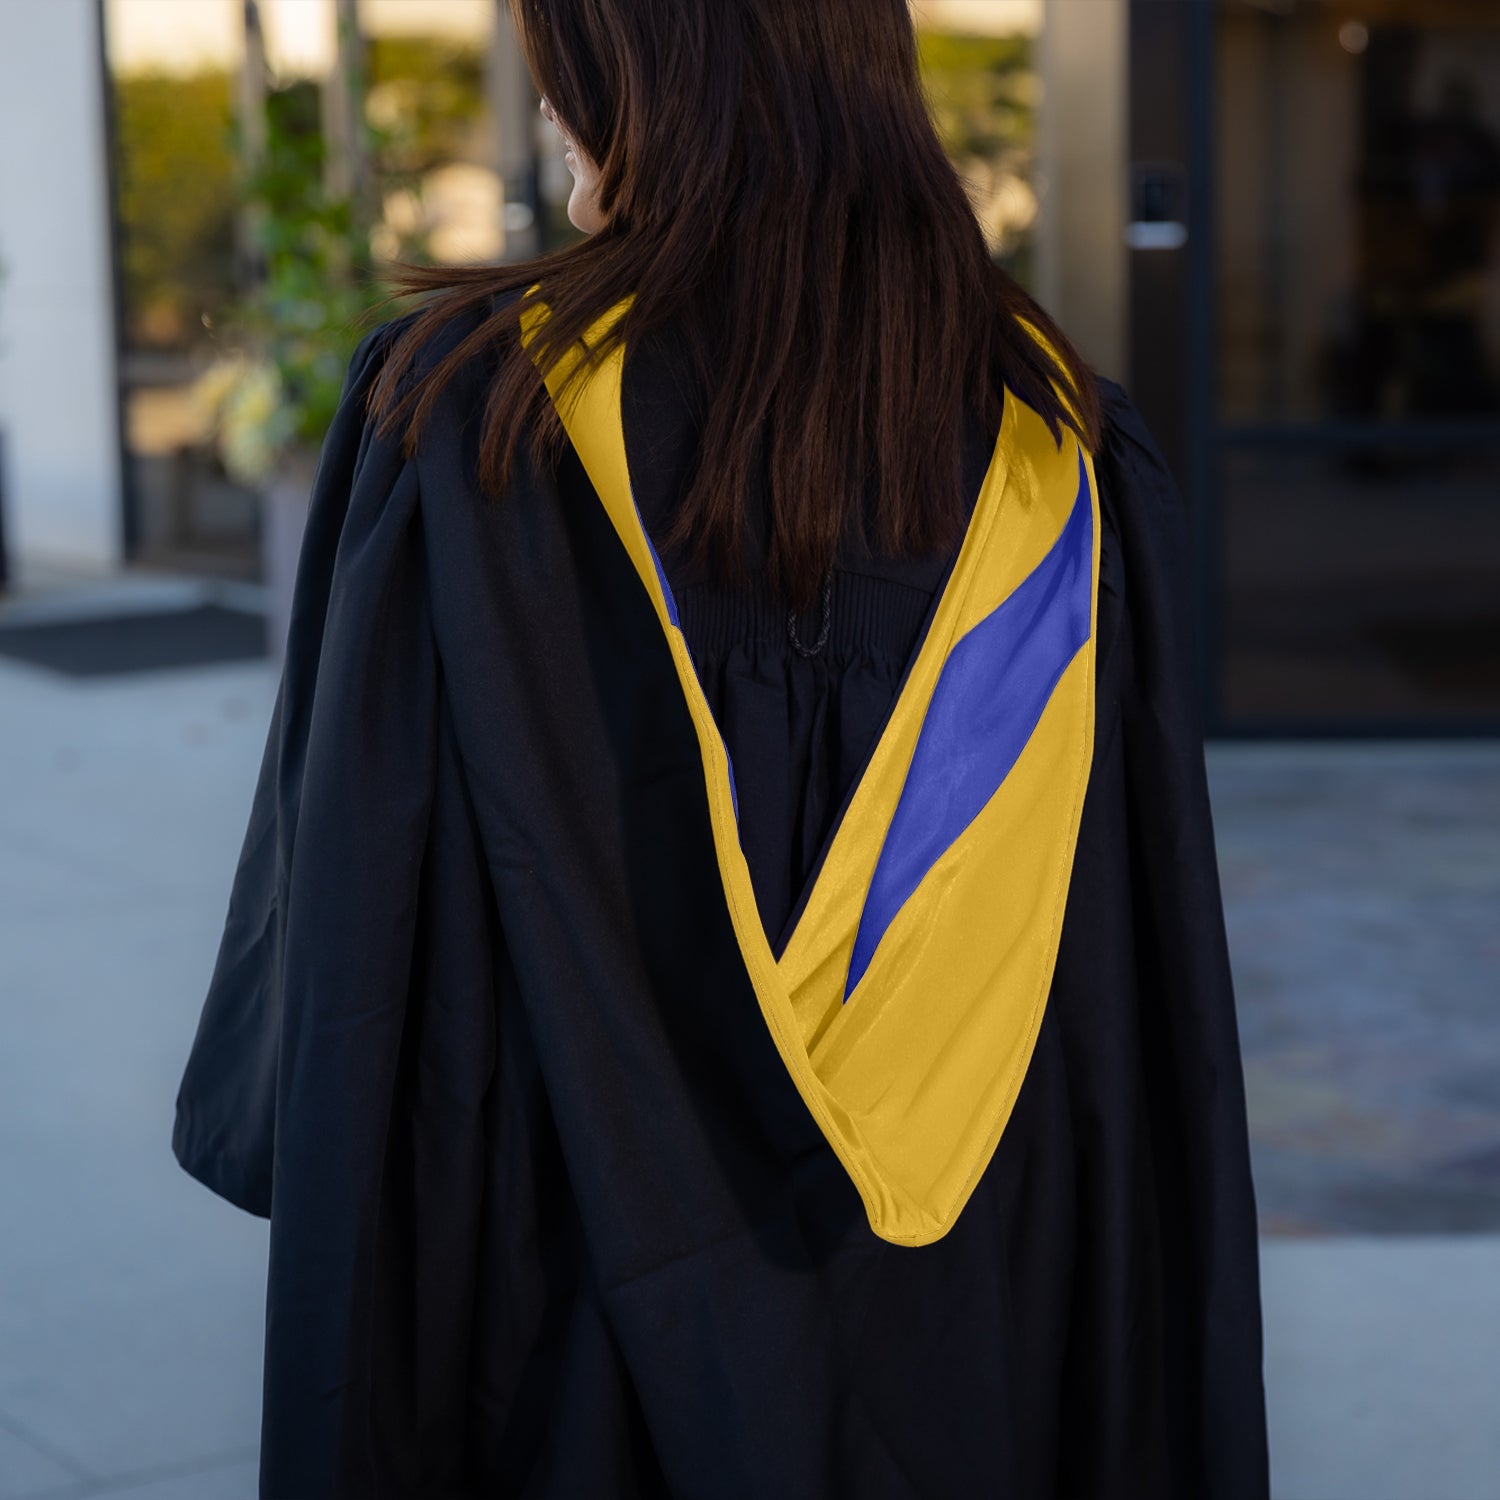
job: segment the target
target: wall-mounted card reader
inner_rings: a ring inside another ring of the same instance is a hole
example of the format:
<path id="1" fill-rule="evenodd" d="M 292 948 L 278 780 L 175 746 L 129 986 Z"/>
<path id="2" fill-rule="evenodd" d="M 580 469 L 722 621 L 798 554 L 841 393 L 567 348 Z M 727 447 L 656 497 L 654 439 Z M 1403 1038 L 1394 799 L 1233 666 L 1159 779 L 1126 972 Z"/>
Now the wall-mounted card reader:
<path id="1" fill-rule="evenodd" d="M 1130 248 L 1138 250 L 1179 250 L 1187 241 L 1186 174 L 1180 165 L 1168 162 L 1134 163 L 1131 170 L 1130 221 L 1126 226 L 1125 239 Z"/>

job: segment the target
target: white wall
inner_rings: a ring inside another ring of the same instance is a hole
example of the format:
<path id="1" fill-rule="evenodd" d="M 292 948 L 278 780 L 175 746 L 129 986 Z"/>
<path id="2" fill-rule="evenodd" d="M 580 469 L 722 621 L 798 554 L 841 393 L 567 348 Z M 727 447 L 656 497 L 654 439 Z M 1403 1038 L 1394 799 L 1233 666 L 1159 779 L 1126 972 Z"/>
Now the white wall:
<path id="1" fill-rule="evenodd" d="M 1038 230 L 1038 296 L 1088 360 L 1107 376 L 1124 380 L 1128 353 L 1128 258 L 1123 235 L 1127 217 L 1128 93 L 1128 6 L 1125 0 L 1046 0 L 1039 55 L 1043 87 L 1039 149 L 1041 199 Z"/>
<path id="2" fill-rule="evenodd" d="M 0 263 L 0 427 L 4 433 L 6 530 L 13 580 L 24 585 L 35 566 L 55 564 L 88 572 L 109 571 L 122 559 L 122 512 L 102 92 L 96 0 L 0 0 Z"/>

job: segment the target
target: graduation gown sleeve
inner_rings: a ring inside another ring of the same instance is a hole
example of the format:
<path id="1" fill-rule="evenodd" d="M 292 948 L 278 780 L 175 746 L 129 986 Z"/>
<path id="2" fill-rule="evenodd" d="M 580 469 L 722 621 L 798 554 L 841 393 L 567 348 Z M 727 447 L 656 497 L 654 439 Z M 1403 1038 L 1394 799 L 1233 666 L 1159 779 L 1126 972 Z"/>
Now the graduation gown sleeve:
<path id="1" fill-rule="evenodd" d="M 220 1196 L 255 1215 L 271 1216 L 278 1063 L 282 1034 L 289 893 L 312 745 L 322 752 L 341 727 L 331 693 L 346 691 L 337 657 L 351 648 L 349 625 L 369 569 L 368 549 L 377 539 L 356 534 L 369 519 L 365 496 L 391 482 L 387 466 L 365 473 L 369 438 L 361 408 L 394 325 L 386 324 L 364 337 L 350 360 L 337 413 L 324 443 L 315 477 L 297 572 L 285 656 L 214 969 L 176 1101 L 172 1148 L 182 1167 Z M 403 664 L 416 675 L 415 692 L 430 695 L 430 664 L 408 655 Z M 329 768 L 314 756 L 312 797 L 325 796 Z M 343 795 L 357 792 L 358 766 L 346 767 Z M 390 602 L 410 612 L 421 603 L 409 592 Z M 385 515 L 385 528 L 400 524 L 399 505 Z M 347 540 L 343 533 L 352 512 L 355 523 Z M 319 670 L 326 642 L 329 670 Z"/>
<path id="2" fill-rule="evenodd" d="M 1111 830 L 1111 845 L 1129 854 L 1110 900 L 1130 925 L 1137 1051 L 1147 1147 L 1136 1167 L 1138 1197 L 1154 1196 L 1165 1363 L 1159 1395 L 1164 1421 L 1164 1465 L 1186 1492 L 1217 1497 L 1264 1497 L 1268 1488 L 1257 1227 L 1240 1044 L 1203 747 L 1187 506 L 1140 414 L 1119 385 L 1103 382 L 1106 440 L 1100 458 L 1100 489 L 1116 513 L 1110 534 L 1119 565 L 1111 569 L 1119 627 L 1100 677 L 1116 706 L 1115 745 L 1099 745 L 1099 763 L 1118 767 L 1120 826 Z M 1087 953 L 1087 934 L 1079 923 L 1073 956 Z"/>
<path id="3" fill-rule="evenodd" d="M 486 1150 L 482 1106 L 495 1067 L 495 966 L 504 956 L 433 634 L 417 465 L 367 423 L 364 402 L 401 319 L 368 334 L 351 358 L 340 405 L 321 452 L 298 566 L 285 660 L 219 951 L 177 1098 L 172 1150 L 187 1172 L 234 1204 L 271 1220 L 261 1452 L 261 1494 L 374 1495 L 374 1473 L 402 1493 L 448 1493 L 463 1456 L 463 1371 L 469 1342 Z"/>

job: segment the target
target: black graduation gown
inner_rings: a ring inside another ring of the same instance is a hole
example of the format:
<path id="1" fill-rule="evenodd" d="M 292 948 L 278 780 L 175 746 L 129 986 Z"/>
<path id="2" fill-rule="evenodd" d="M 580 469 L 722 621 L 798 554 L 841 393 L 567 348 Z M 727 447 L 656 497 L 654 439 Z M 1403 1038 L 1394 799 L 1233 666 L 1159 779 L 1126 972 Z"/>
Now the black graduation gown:
<path id="1" fill-rule="evenodd" d="M 1014 1113 L 966 1208 L 944 1237 L 913 1249 L 878 1237 L 774 1048 L 728 924 L 693 725 L 656 617 L 572 451 L 553 476 L 524 465 L 498 505 L 478 500 L 472 482 L 482 361 L 448 389 L 421 454 L 409 461 L 366 426 L 361 405 L 397 322 L 361 342 L 317 472 L 280 685 L 218 957 L 176 1104 L 172 1146 L 182 1167 L 233 1204 L 271 1219 L 260 1488 L 263 1500 L 575 1496 L 847 1500 L 968 1496 L 1265 1500 L 1267 1476 L 1256 1231 L 1240 1059 L 1194 690 L 1182 502 L 1125 393 L 1106 381 L 1107 437 L 1096 457 L 1101 517 L 1095 746 L 1051 990 Z M 930 609 L 945 563 L 927 558 L 863 586 L 866 620 L 817 666 L 750 670 L 736 630 L 769 610 L 685 588 L 683 621 L 740 775 L 761 913 L 782 936 Z M 669 384 L 640 376 L 626 418 L 646 519 L 655 526 L 688 453 Z"/>

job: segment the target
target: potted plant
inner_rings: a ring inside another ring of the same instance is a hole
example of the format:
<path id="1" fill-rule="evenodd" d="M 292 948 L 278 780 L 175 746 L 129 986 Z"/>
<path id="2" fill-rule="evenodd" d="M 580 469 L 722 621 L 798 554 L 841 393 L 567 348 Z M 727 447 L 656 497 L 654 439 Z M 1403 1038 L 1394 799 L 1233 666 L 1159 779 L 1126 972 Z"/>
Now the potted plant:
<path id="1" fill-rule="evenodd" d="M 373 195 L 353 188 L 340 192 L 330 189 L 323 112 L 316 84 L 300 81 L 267 92 L 264 143 L 246 168 L 244 199 L 255 251 L 249 291 L 233 305 L 216 335 L 224 353 L 197 381 L 194 396 L 227 473 L 262 494 L 262 571 L 268 591 L 267 645 L 273 660 L 283 655 L 295 571 L 319 452 L 337 407 L 349 359 L 365 328 L 365 316 L 386 299 L 372 265 Z M 352 147 L 372 162 L 384 137 L 364 121 L 362 109 L 356 113 L 364 137 Z M 398 252 L 409 260 L 427 257 L 421 232 L 404 237 Z"/>

